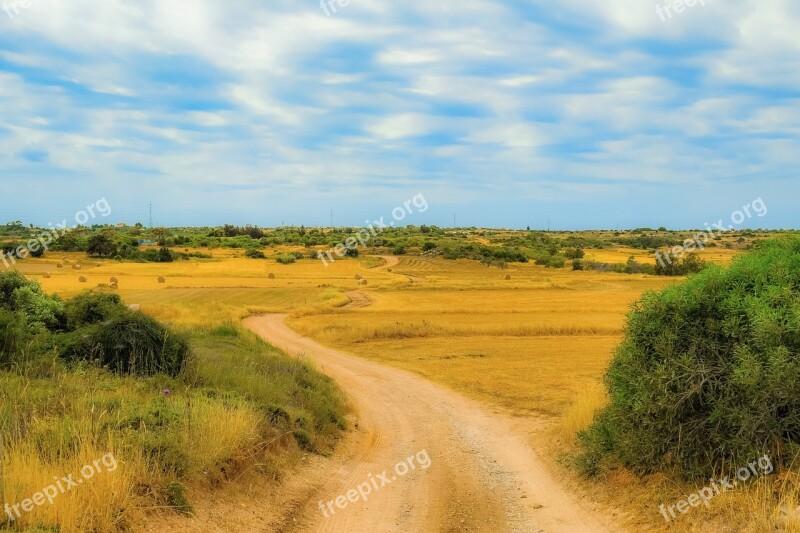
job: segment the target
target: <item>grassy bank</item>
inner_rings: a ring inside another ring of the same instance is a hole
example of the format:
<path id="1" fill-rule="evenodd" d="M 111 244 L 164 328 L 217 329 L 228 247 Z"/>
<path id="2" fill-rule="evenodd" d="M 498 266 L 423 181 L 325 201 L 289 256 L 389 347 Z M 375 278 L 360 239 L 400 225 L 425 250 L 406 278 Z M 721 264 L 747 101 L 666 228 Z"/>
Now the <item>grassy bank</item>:
<path id="1" fill-rule="evenodd" d="M 189 497 L 193 488 L 212 488 L 255 470 L 277 480 L 283 468 L 303 452 L 328 453 L 344 427 L 344 399 L 330 380 L 303 363 L 289 358 L 235 325 L 187 331 L 193 355 L 184 372 L 174 379 L 163 375 L 140 377 L 118 375 L 84 362 L 69 366 L 57 357 L 41 357 L 0 371 L 0 501 L 14 506 L 71 474 L 74 480 L 82 479 L 81 468 L 100 460 L 97 474 L 27 512 L 0 514 L 0 529 L 21 530 L 39 528 L 63 532 L 110 531 L 134 527 L 149 512 L 192 512 Z"/>

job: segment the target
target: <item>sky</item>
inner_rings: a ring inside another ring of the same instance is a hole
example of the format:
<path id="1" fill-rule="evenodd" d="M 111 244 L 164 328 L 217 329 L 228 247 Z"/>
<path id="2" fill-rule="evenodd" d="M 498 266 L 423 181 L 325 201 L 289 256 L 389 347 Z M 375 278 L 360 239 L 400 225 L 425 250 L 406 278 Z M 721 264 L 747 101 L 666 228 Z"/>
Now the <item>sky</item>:
<path id="1" fill-rule="evenodd" d="M 225 2 L 218 0 L 0 0 L 0 222 L 16 220 L 43 225 L 64 219 L 104 197 L 113 210 L 105 222 L 149 223 L 150 201 L 155 225 L 190 226 L 231 224 L 329 226 L 356 225 L 385 216 L 416 195 L 423 195 L 430 208 L 409 216 L 404 223 L 534 229 L 702 228 L 761 198 L 768 214 L 743 221 L 745 227 L 800 228 L 798 164 L 800 153 L 800 3 L 795 0 L 699 0 L 681 8 L 680 0 L 514 0 L 493 2 L 481 0 L 294 0 Z"/>

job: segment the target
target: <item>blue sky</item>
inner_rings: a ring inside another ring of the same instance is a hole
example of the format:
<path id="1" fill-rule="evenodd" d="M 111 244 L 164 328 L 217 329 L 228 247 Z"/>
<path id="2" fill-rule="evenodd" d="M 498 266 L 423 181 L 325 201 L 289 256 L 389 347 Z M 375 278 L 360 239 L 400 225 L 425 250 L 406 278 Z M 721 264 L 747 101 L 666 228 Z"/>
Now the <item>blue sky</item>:
<path id="1" fill-rule="evenodd" d="M 515 0 L 499 2 L 465 0 L 345 1 L 321 6 L 317 1 L 115 0 L 31 0 L 27 8 L 11 0 L 0 0 L 0 193 L 0 219 L 42 223 L 59 221 L 104 196 L 113 208 L 112 221 L 147 222 L 150 200 L 156 225 L 285 224 L 328 225 L 332 208 L 336 225 L 357 225 L 384 215 L 416 194 L 423 194 L 431 207 L 408 223 L 458 225 L 568 229 L 649 227 L 694 228 L 724 218 L 760 196 L 770 212 L 747 223 L 750 227 L 799 228 L 797 163 L 800 152 L 800 4 L 787 0 L 705 0 L 678 13 L 670 0 Z"/>

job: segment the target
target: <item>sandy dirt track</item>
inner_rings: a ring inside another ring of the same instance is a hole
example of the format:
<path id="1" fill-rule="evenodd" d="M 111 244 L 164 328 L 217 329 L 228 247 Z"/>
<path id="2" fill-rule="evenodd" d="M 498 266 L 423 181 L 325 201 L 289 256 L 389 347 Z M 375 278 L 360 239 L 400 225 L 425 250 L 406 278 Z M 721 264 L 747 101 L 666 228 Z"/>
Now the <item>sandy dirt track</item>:
<path id="1" fill-rule="evenodd" d="M 611 527 L 606 518 L 593 513 L 560 488 L 540 459 L 512 429 L 512 421 L 488 411 L 478 403 L 406 371 L 385 366 L 321 345 L 294 332 L 284 323 L 285 315 L 268 315 L 246 319 L 244 324 L 267 341 L 293 355 L 303 355 L 314 361 L 320 369 L 335 380 L 352 401 L 358 417 L 356 433 L 347 439 L 329 468 L 321 470 L 294 507 L 293 516 L 281 526 L 280 531 L 358 532 L 604 532 Z M 342 509 L 333 504 L 334 514 L 328 509 L 326 518 L 319 506 L 319 501 L 329 502 L 381 474 L 385 469 L 389 483 L 372 491 L 366 502 L 360 500 Z M 395 465 L 424 450 L 431 459 L 429 469 L 418 468 L 403 476 L 397 476 Z"/>

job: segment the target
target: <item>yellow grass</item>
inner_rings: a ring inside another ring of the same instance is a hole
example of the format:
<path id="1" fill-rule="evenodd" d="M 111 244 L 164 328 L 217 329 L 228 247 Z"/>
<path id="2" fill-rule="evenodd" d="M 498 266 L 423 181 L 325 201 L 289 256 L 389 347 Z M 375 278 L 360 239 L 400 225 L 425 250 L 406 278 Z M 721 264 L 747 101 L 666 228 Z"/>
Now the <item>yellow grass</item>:
<path id="1" fill-rule="evenodd" d="M 46 499 L 42 505 L 35 505 L 30 513 L 19 507 L 20 515 L 14 523 L 23 528 L 32 528 L 40 524 L 58 524 L 62 533 L 79 533 L 87 531 L 109 532 L 118 530 L 119 525 L 125 523 L 131 508 L 133 486 L 130 465 L 114 456 L 114 461 L 103 462 L 102 458 L 109 453 L 114 453 L 114 447 L 110 445 L 101 448 L 86 442 L 81 442 L 76 452 L 57 457 L 43 459 L 41 453 L 30 443 L 7 449 L 2 457 L 3 476 L 6 481 L 0 494 L 0 500 L 11 505 L 19 504 L 54 485 L 57 491 L 50 490 L 50 495 L 56 494 L 51 503 Z M 90 479 L 83 479 L 81 472 L 84 466 L 94 467 L 94 461 L 101 461 Z M 71 488 L 60 478 L 71 476 L 75 482 L 80 482 L 79 486 Z M 106 465 L 115 463 L 117 467 L 110 472 Z M 62 494 L 57 482 L 67 491 Z"/>
<path id="2" fill-rule="evenodd" d="M 179 262 L 168 264 L 135 264 L 106 261 L 98 268 L 79 254 L 67 254 L 72 262 L 81 261 L 90 283 L 80 285 L 77 273 L 68 268 L 56 269 L 53 260 L 28 260 L 19 269 L 37 278 L 46 289 L 66 296 L 119 277 L 119 292 L 128 303 L 139 303 L 145 311 L 167 321 L 184 326 L 225 324 L 256 312 L 290 312 L 290 326 L 322 342 L 377 361 L 413 371 L 498 408 L 548 422 L 556 454 L 575 443 L 575 434 L 589 425 L 594 414 L 608 401 L 600 380 L 621 337 L 626 312 L 645 290 L 658 289 L 681 280 L 635 275 L 546 269 L 532 264 L 511 264 L 507 269 L 489 268 L 472 261 L 406 256 L 390 272 L 375 259 L 341 260 L 325 268 L 318 260 L 303 259 L 292 265 L 242 258 L 239 250 L 213 250 L 214 260 Z M 744 531 L 757 531 L 774 521 L 773 490 L 788 504 L 796 505 L 799 484 L 768 479 L 719 498 L 712 507 L 684 517 L 676 530 L 699 531 L 734 522 Z M 635 529 L 662 530 L 657 505 L 680 498 L 692 489 L 657 477 L 642 479 L 620 473 L 591 489 L 598 499 L 621 506 L 629 513 L 627 522 Z M 229 421 L 229 413 L 210 413 L 211 406 L 196 406 L 204 425 L 193 438 L 193 447 L 224 446 L 230 441 L 248 442 L 248 412 L 242 411 Z M 653 262 L 649 251 L 622 249 L 586 251 L 588 260 L 623 264 L 631 255 L 641 262 Z M 372 306 L 357 309 L 342 307 L 348 300 L 344 292 L 360 289 L 374 301 Z M 701 255 L 710 262 L 727 263 L 740 252 L 719 247 L 706 249 Z M 356 273 L 370 281 L 367 289 L 357 287 Z M 166 276 L 167 284 L 158 285 L 157 276 Z M 42 272 L 52 272 L 50 280 L 41 277 Z M 205 442 L 196 436 L 213 435 Z"/>
<path id="3" fill-rule="evenodd" d="M 236 454 L 237 450 L 252 450 L 259 441 L 257 427 L 261 417 L 255 411 L 240 404 L 225 406 L 200 398 L 187 406 L 188 424 L 183 449 L 187 451 L 192 468 L 200 472 L 206 471 L 222 464 L 223 460 Z"/>
<path id="4" fill-rule="evenodd" d="M 290 322 L 292 327 L 323 342 L 369 358 L 411 370 L 484 401 L 518 412 L 538 413 L 554 416 L 562 414 L 577 393 L 598 382 L 621 335 L 626 311 L 644 290 L 659 288 L 676 281 L 669 279 L 609 273 L 574 272 L 566 270 L 552 270 L 528 264 L 502 269 L 484 267 L 473 261 L 407 257 L 400 260 L 393 273 L 418 280 L 402 289 L 386 287 L 368 292 L 374 303 L 368 308 L 323 313 L 297 312 Z M 513 278 L 509 281 L 503 280 L 507 273 Z"/>
<path id="5" fill-rule="evenodd" d="M 561 442 L 567 446 L 574 445 L 577 434 L 589 428 L 594 418 L 595 414 L 608 404 L 608 395 L 604 386 L 600 383 L 592 383 L 587 385 L 575 395 L 574 399 L 556 425 L 556 430 Z"/>

